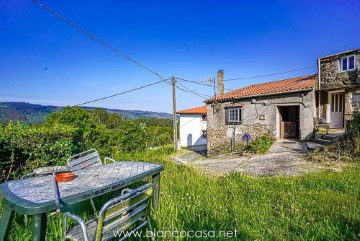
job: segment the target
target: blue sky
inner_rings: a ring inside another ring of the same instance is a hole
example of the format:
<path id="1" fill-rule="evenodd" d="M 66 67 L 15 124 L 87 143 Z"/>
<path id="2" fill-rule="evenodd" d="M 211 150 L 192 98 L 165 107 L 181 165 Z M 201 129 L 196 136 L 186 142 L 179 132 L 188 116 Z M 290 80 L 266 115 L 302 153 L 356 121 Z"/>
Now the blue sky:
<path id="1" fill-rule="evenodd" d="M 75 1 L 66 0 L 58 1 L 41 0 L 41 2 L 106 42 L 167 78 L 173 76 L 196 81 L 215 77 L 217 70 L 224 69 L 225 79 L 275 73 L 315 65 L 318 57 L 331 54 L 360 46 L 360 5 L 359 1 L 285 1 L 169 1 L 135 1 L 131 0 Z M 23 101 L 33 103 L 65 106 L 72 105 L 120 92 L 157 81 L 157 77 L 104 47 L 36 5 L 30 0 L 2 0 L 0 4 L 0 101 Z M 88 105 L 102 107 L 124 109 L 135 109 L 168 112 L 172 110 L 171 86 L 163 83 L 151 87 Z M 314 68 L 276 76 L 246 80 L 227 81 L 224 87 L 233 89 L 257 83 L 314 73 L 318 70 Z M 177 90 L 178 103 L 178 110 L 202 105 L 203 98 Z M 188 88 L 203 94 L 212 95 L 214 89 L 204 86 L 195 85 L 183 82 Z"/>

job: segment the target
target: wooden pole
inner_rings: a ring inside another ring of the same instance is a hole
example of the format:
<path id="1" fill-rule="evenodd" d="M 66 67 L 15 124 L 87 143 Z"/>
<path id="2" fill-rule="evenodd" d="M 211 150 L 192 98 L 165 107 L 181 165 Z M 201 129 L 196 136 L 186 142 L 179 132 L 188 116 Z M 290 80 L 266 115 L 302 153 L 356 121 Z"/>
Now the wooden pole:
<path id="1" fill-rule="evenodd" d="M 176 108 L 176 78 L 173 76 L 171 80 L 172 84 L 172 88 L 173 106 L 173 135 L 174 141 L 173 139 L 174 145 L 174 150 L 177 151 L 178 149 L 177 132 L 177 125 Z"/>

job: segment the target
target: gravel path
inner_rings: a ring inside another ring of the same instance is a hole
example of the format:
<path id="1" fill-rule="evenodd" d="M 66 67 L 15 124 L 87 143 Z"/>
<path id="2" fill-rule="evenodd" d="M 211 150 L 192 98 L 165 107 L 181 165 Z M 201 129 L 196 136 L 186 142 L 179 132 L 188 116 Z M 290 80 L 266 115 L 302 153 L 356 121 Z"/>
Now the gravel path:
<path id="1" fill-rule="evenodd" d="M 261 155 L 256 155 L 251 157 L 247 157 L 236 155 L 225 156 L 217 158 L 204 160 L 198 160 L 188 163 L 194 167 L 209 174 L 218 176 L 233 172 L 241 172 L 253 176 L 259 176 L 263 177 L 268 176 L 291 176 L 302 175 L 306 173 L 319 171 L 322 168 L 319 164 L 308 161 L 304 158 L 304 154 L 308 152 L 306 145 L 297 141 L 287 140 L 277 140 L 270 148 L 267 154 Z"/>

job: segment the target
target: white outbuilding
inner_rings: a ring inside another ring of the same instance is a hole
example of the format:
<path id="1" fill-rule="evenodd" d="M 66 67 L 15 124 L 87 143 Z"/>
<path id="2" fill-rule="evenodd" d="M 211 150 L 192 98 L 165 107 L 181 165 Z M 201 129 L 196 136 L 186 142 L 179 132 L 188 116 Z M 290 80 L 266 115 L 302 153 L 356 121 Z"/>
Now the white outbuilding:
<path id="1" fill-rule="evenodd" d="M 180 143 L 181 147 L 202 146 L 207 146 L 207 117 L 206 106 L 199 107 L 188 109 L 177 112 L 180 116 Z"/>

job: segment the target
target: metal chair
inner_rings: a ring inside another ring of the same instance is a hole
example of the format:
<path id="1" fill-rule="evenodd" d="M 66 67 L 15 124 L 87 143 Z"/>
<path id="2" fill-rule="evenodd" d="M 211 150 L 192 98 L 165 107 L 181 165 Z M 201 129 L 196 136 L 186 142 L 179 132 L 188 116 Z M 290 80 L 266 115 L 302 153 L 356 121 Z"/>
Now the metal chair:
<path id="1" fill-rule="evenodd" d="M 80 153 L 69 157 L 67 160 L 67 164 L 70 168 L 70 171 L 74 171 L 86 168 L 93 166 L 96 166 L 106 164 L 107 161 L 116 162 L 114 159 L 107 157 L 104 158 L 104 163 L 102 162 L 99 154 L 97 150 L 95 149 L 90 149 L 88 150 Z"/>
<path id="2" fill-rule="evenodd" d="M 146 225 L 151 229 L 151 225 L 148 216 L 150 199 L 152 195 L 152 183 L 148 183 L 134 190 L 132 190 L 127 188 L 123 190 L 121 195 L 106 202 L 102 207 L 98 215 L 94 218 L 86 222 L 81 218 L 69 212 L 65 213 L 63 217 L 63 240 L 68 239 L 78 241 L 109 240 L 115 238 L 118 240 L 124 240 L 130 235 Z M 75 221 L 78 225 L 68 230 L 67 223 L 68 217 Z"/>
<path id="3" fill-rule="evenodd" d="M 93 148 L 88 150 L 69 157 L 67 160 L 67 165 L 70 169 L 70 171 L 74 171 L 84 169 L 90 167 L 102 165 L 107 163 L 108 160 L 114 163 L 116 162 L 114 159 L 107 157 L 104 158 L 104 163 L 102 162 L 99 154 L 97 150 Z M 93 199 L 90 199 L 90 203 L 94 212 L 96 212 L 96 208 Z"/>
<path id="4" fill-rule="evenodd" d="M 74 171 L 87 168 L 92 166 L 96 166 L 100 165 L 107 164 L 108 161 L 115 163 L 116 162 L 113 158 L 105 157 L 103 163 L 97 150 L 95 149 L 90 149 L 88 150 L 80 153 L 69 157 L 66 161 L 67 161 L 67 165 L 70 169 L 70 171 Z M 37 173 L 33 172 L 24 175 L 20 178 L 22 179 L 33 176 L 37 176 Z"/>

